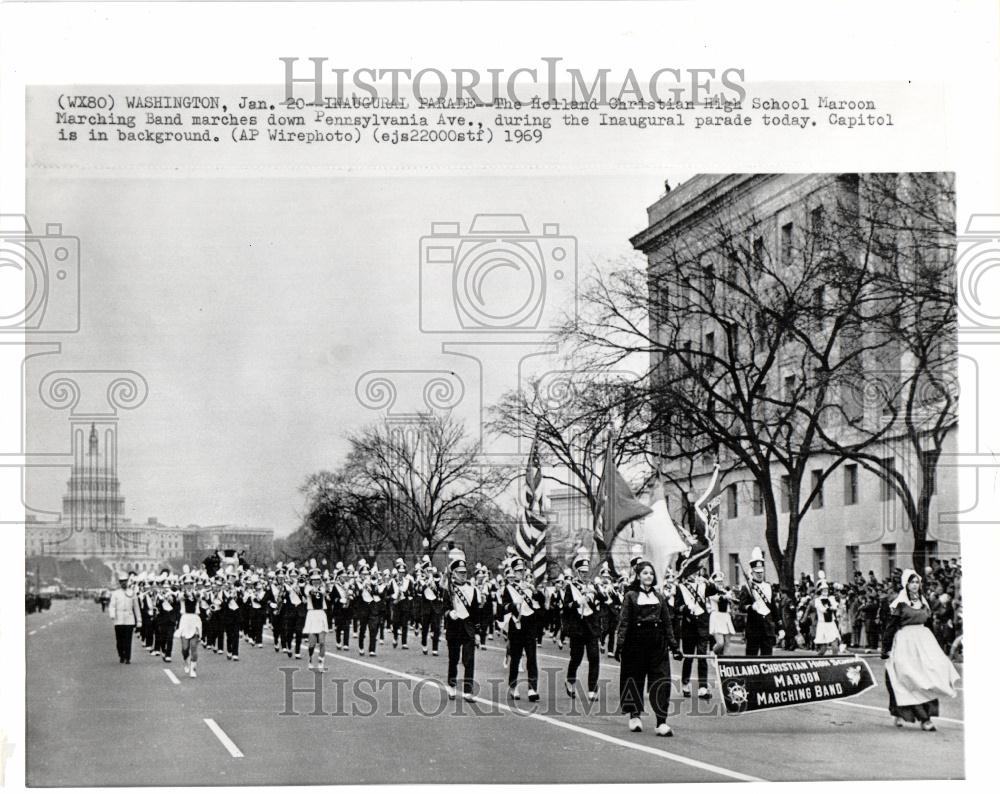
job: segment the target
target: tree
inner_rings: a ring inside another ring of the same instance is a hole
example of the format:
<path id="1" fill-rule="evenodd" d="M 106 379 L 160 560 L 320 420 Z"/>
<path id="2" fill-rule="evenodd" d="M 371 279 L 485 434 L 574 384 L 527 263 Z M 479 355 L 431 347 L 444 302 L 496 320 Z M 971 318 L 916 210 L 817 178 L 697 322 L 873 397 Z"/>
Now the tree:
<path id="1" fill-rule="evenodd" d="M 585 500 L 594 523 L 598 516 L 599 485 L 607 443 L 608 428 L 615 426 L 618 436 L 613 452 L 617 466 L 641 460 L 646 451 L 644 409 L 643 399 L 634 397 L 629 378 L 601 373 L 596 375 L 581 369 L 561 378 L 553 387 L 542 379 L 530 379 L 525 388 L 507 392 L 489 410 L 488 431 L 529 443 L 537 437 L 544 464 L 544 479 L 566 488 Z M 591 524 L 592 534 L 596 529 L 596 523 Z"/>
<path id="2" fill-rule="evenodd" d="M 902 207 L 867 177 L 844 175 L 829 179 L 813 196 L 813 209 L 776 228 L 730 191 L 665 239 L 638 242 L 649 255 L 649 264 L 624 263 L 608 276 L 598 271 L 586 289 L 582 316 L 561 332 L 576 358 L 589 361 L 591 369 L 603 372 L 643 353 L 651 362 L 633 386 L 647 404 L 649 444 L 662 469 L 675 472 L 701 460 L 739 468 L 756 486 L 765 522 L 765 540 L 783 586 L 792 586 L 800 524 L 832 472 L 847 459 L 857 459 L 876 469 L 877 450 L 899 435 L 896 421 L 860 421 L 873 412 L 863 403 L 874 362 L 890 369 L 905 341 L 900 322 L 886 319 L 908 316 L 911 291 L 893 280 L 894 273 L 910 269 L 913 252 L 891 244 L 900 227 L 909 229 Z M 948 204 L 947 197 L 927 192 L 936 201 Z M 913 383 L 927 383 L 927 375 L 915 375 Z M 761 184 L 776 177 L 752 177 Z"/>
<path id="3" fill-rule="evenodd" d="M 349 436 L 350 450 L 345 465 L 355 492 L 378 497 L 391 508 L 392 525 L 385 530 L 401 552 L 425 549 L 429 554 L 455 535 L 456 531 L 473 516 L 487 516 L 492 508 L 492 499 L 502 491 L 510 477 L 503 469 L 480 464 L 478 444 L 470 440 L 463 425 L 448 414 L 427 414 L 420 423 L 397 426 L 388 422 L 369 426 Z M 494 523 L 483 522 L 483 532 L 496 532 Z"/>

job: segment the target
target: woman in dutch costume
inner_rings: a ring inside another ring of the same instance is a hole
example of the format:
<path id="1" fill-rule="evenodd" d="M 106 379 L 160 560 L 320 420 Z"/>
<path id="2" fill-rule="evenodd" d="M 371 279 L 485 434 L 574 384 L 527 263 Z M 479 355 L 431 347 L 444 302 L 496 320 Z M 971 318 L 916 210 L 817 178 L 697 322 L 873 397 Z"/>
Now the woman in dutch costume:
<path id="1" fill-rule="evenodd" d="M 914 570 L 908 569 L 902 575 L 902 590 L 890 606 L 891 616 L 883 636 L 882 657 L 886 659 L 886 683 L 889 694 L 889 710 L 897 727 L 902 727 L 904 722 L 919 722 L 923 731 L 936 731 L 931 719 L 939 714 L 939 696 L 956 697 L 956 685 L 960 676 L 937 642 L 928 624 L 931 619 L 931 610 L 921 591 L 921 578 Z"/>
<path id="2" fill-rule="evenodd" d="M 837 599 L 830 595 L 828 583 L 823 578 L 818 586 L 817 596 L 814 600 L 813 606 L 816 616 L 814 643 L 819 655 L 824 655 L 829 648 L 833 654 L 840 650 L 841 638 L 837 620 L 837 611 L 839 607 Z"/>
<path id="3" fill-rule="evenodd" d="M 309 582 L 304 589 L 304 594 L 308 608 L 302 633 L 308 637 L 308 668 L 324 671 L 325 651 L 325 638 L 329 628 L 326 612 L 327 602 L 327 595 L 320 571 L 313 564 L 309 574 Z M 318 645 L 319 652 L 317 661 L 314 668 L 313 658 Z"/>

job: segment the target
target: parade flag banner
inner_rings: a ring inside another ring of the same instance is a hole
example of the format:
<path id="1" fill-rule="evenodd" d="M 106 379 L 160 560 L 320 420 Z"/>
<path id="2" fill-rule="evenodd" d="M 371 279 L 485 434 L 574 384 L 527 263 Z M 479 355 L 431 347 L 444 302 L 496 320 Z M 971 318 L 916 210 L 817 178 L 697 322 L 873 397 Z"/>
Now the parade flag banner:
<path id="1" fill-rule="evenodd" d="M 723 491 L 721 486 L 720 467 L 716 462 L 709 485 L 705 492 L 695 503 L 694 507 L 696 515 L 700 518 L 705 528 L 705 537 L 708 543 L 713 542 L 717 532 L 721 502 L 721 498 Z"/>
<path id="2" fill-rule="evenodd" d="M 598 493 L 599 517 L 595 527 L 595 539 L 599 550 L 606 551 L 610 549 L 614 539 L 623 527 L 632 521 L 645 516 L 652 512 L 649 507 L 637 499 L 614 463 L 614 429 L 609 431 L 602 476 Z"/>
<path id="3" fill-rule="evenodd" d="M 516 532 L 515 545 L 519 554 L 526 560 L 532 571 L 536 584 L 544 578 L 547 567 L 546 545 L 547 533 L 547 519 L 544 513 L 541 463 L 538 451 L 538 438 L 536 434 L 529 454 L 525 474 L 524 510 Z"/>
<path id="4" fill-rule="evenodd" d="M 682 537 L 668 512 L 662 481 L 657 477 L 652 491 L 651 512 L 644 521 L 645 532 L 643 557 L 654 565 L 654 569 L 658 576 L 663 576 L 671 557 L 679 553 L 687 553 L 689 546 Z"/>
<path id="5" fill-rule="evenodd" d="M 859 694 L 874 686 L 874 679 L 866 661 L 858 657 L 814 657 L 728 657 L 717 661 L 720 689 L 728 713 L 743 713 L 851 697 Z"/>

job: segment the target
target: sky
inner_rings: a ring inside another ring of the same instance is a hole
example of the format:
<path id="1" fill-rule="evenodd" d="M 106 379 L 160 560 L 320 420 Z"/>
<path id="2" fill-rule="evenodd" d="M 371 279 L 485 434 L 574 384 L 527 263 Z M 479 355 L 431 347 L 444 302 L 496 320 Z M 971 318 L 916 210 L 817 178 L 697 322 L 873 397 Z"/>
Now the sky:
<path id="1" fill-rule="evenodd" d="M 32 173 L 28 183 L 28 214 L 35 229 L 60 221 L 64 234 L 80 237 L 81 332 L 66 337 L 60 357 L 41 357 L 27 370 L 27 448 L 34 451 L 67 451 L 68 411 L 53 411 L 38 400 L 38 380 L 52 369 L 135 370 L 149 382 L 149 396 L 139 408 L 120 412 L 118 472 L 127 516 L 142 523 L 151 516 L 172 525 L 229 523 L 271 527 L 279 537 L 296 529 L 303 502 L 297 488 L 309 473 L 338 466 L 347 450 L 346 434 L 376 420 L 380 413 L 359 403 L 357 381 L 368 370 L 450 370 L 461 381 L 464 397 L 454 410 L 476 430 L 480 395 L 486 404 L 517 383 L 517 358 L 539 348 L 522 338 L 518 348 L 462 347 L 483 360 L 482 385 L 473 358 L 442 353 L 442 342 L 482 342 L 482 333 L 445 335 L 420 332 L 421 270 L 420 240 L 435 222 L 457 222 L 463 236 L 476 213 L 521 213 L 532 232 L 541 233 L 545 224 L 560 224 L 559 234 L 576 239 L 578 275 L 634 255 L 627 239 L 645 226 L 645 208 L 661 195 L 665 174 L 579 175 L 355 175 L 326 178 L 93 176 L 55 170 Z M 29 508 L 57 511 L 69 470 L 38 472 L 28 482 Z M 437 269 L 424 267 L 424 302 L 429 306 L 449 305 L 450 267 Z M 548 277 L 547 305 L 570 306 L 571 288 Z M 395 410 L 407 410 L 419 386 L 402 382 Z M 485 293 L 505 283 L 495 271 Z M 537 358 L 530 366 L 550 369 L 556 362 Z"/>

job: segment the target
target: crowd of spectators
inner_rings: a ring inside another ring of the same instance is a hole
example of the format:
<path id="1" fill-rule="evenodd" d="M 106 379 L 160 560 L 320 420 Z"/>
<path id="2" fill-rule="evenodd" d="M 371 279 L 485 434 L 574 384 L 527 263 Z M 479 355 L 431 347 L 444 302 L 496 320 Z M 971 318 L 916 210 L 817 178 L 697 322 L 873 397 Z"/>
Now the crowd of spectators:
<path id="1" fill-rule="evenodd" d="M 901 589 L 900 580 L 902 569 L 895 569 L 891 575 L 880 579 L 871 569 L 866 576 L 859 570 L 855 570 L 852 582 L 827 582 L 830 588 L 829 593 L 837 603 L 837 621 L 843 647 L 857 652 L 875 652 L 880 646 L 882 634 L 889 618 L 890 605 Z M 958 559 L 946 560 L 932 559 L 922 573 L 922 590 L 932 612 L 931 629 L 945 653 L 955 660 L 961 660 L 963 627 L 962 622 L 962 570 Z M 802 573 L 794 591 L 784 591 L 781 602 L 782 624 L 779 630 L 779 640 L 786 651 L 798 648 L 814 650 L 816 615 L 815 604 L 818 583 L 808 574 Z"/>

